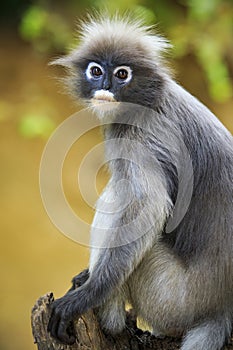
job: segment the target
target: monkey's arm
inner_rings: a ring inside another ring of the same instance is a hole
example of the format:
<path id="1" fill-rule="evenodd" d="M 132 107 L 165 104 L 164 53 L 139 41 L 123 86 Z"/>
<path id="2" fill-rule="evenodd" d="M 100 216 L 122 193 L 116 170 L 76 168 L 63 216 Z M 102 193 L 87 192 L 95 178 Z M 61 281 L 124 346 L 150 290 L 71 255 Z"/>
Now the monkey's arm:
<path id="1" fill-rule="evenodd" d="M 74 343 L 75 339 L 72 329 L 72 321 L 80 315 L 87 311 L 88 309 L 96 307 L 102 304 L 112 292 L 114 290 L 123 283 L 123 282 L 134 268 L 135 265 L 140 262 L 140 255 L 139 251 L 143 249 L 140 242 L 134 242 L 129 246 L 125 246 L 112 249 L 106 249 L 101 255 L 98 262 L 92 272 L 89 279 L 80 287 L 76 290 L 71 291 L 61 298 L 56 300 L 52 305 L 51 316 L 48 327 L 48 331 L 50 331 L 52 336 L 64 343 L 70 344 Z"/>
<path id="2" fill-rule="evenodd" d="M 102 305 L 116 290 L 122 286 L 132 272 L 141 261 L 148 250 L 159 237 L 169 212 L 169 200 L 167 191 L 160 177 L 156 177 L 149 173 L 147 175 L 150 182 L 145 184 L 144 177 L 143 179 L 138 172 L 138 176 L 132 180 L 131 187 L 127 184 L 121 187 L 117 186 L 119 179 L 114 179 L 110 182 L 98 203 L 95 217 L 92 228 L 92 246 L 93 246 L 89 271 L 90 275 L 86 282 L 76 290 L 72 290 L 63 297 L 57 300 L 52 304 L 51 317 L 48 325 L 48 329 L 54 337 L 65 343 L 72 344 L 75 340 L 71 325 L 73 320 L 78 317 L 89 309 Z M 128 166 L 128 163 L 122 162 L 122 166 Z M 135 173 L 138 170 L 133 169 Z"/>
<path id="3" fill-rule="evenodd" d="M 85 283 L 76 290 L 72 290 L 63 297 L 57 300 L 52 304 L 51 317 L 48 325 L 48 329 L 55 338 L 59 339 L 62 343 L 72 344 L 75 340 L 73 332 L 72 321 L 80 315 L 87 311 L 88 309 L 96 307 L 104 303 L 109 296 L 120 287 L 139 263 L 148 249 L 152 246 L 156 233 L 155 226 L 149 231 L 140 237 L 130 243 L 115 247 L 102 249 L 90 273 L 90 276 Z M 125 226 L 117 228 L 117 235 L 123 240 L 125 233 Z M 137 229 L 142 233 L 146 225 L 145 220 L 137 222 Z M 143 209 L 147 212 L 146 208 Z"/>

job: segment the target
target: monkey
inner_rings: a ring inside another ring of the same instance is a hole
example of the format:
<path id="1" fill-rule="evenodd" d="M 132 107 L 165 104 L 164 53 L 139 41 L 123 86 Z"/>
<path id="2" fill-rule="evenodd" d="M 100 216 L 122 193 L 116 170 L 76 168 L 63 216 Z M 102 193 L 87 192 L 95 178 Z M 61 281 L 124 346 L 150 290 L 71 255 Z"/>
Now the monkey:
<path id="1" fill-rule="evenodd" d="M 220 350 L 228 340 L 232 331 L 233 307 L 233 136 L 209 109 L 177 83 L 167 66 L 164 53 L 170 48 L 170 44 L 151 27 L 144 25 L 141 20 L 128 18 L 92 16 L 81 25 L 79 46 L 66 56 L 53 61 L 68 70 L 67 83 L 75 98 L 91 108 L 99 119 L 104 121 L 103 129 L 106 157 L 109 161 L 110 180 L 97 202 L 95 214 L 91 230 L 91 255 L 88 269 L 73 279 L 73 287 L 62 297 L 53 302 L 48 327 L 50 334 L 64 344 L 74 344 L 73 321 L 89 309 L 97 309 L 101 328 L 113 334 L 119 333 L 124 329 L 126 316 L 125 305 L 129 302 L 137 315 L 149 325 L 154 335 L 182 336 L 181 350 Z"/>

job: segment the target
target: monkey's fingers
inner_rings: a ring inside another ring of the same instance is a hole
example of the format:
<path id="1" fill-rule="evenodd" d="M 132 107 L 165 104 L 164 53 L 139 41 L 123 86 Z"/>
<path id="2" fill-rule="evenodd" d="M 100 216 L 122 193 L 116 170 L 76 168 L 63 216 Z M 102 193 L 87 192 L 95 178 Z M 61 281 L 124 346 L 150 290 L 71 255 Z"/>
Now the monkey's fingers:
<path id="1" fill-rule="evenodd" d="M 76 338 L 74 334 L 74 329 L 72 321 L 68 321 L 63 319 L 61 319 L 58 325 L 57 334 L 57 339 L 58 339 L 63 343 L 69 345 L 75 344 Z"/>
<path id="2" fill-rule="evenodd" d="M 64 319 L 62 319 L 59 315 L 54 312 L 52 312 L 47 328 L 47 330 L 51 335 L 53 337 L 64 344 L 71 345 L 76 342 L 75 341 L 76 339 L 74 334 L 74 330 L 73 323 Z"/>
<path id="3" fill-rule="evenodd" d="M 51 314 L 48 324 L 47 329 L 47 330 L 51 335 L 52 337 L 57 338 L 57 334 L 58 326 L 60 319 L 61 318 L 58 318 L 55 314 L 55 312 L 53 308 Z"/>

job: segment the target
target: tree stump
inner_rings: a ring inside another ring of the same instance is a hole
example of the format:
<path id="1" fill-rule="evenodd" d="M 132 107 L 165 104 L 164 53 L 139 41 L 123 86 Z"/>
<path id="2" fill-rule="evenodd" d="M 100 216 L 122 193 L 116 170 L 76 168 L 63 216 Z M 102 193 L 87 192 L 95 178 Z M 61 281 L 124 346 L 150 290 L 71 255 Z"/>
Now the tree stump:
<path id="1" fill-rule="evenodd" d="M 101 330 L 94 312 L 92 310 L 83 315 L 75 324 L 75 328 L 77 339 L 76 343 L 71 346 L 64 345 L 58 342 L 49 335 L 47 331 L 47 326 L 50 315 L 49 305 L 54 301 L 53 293 L 49 293 L 39 298 L 32 310 L 31 321 L 34 341 L 38 348 L 38 350 L 147 350 L 151 349 L 158 350 L 173 350 L 180 349 L 181 340 L 167 337 L 160 339 L 156 338 L 148 332 L 144 332 L 137 328 L 133 313 L 129 311 L 127 314 L 127 325 L 125 330 L 120 335 L 114 336 L 106 334 Z M 227 350 L 233 350 L 233 344 L 232 342 L 224 348 Z"/>

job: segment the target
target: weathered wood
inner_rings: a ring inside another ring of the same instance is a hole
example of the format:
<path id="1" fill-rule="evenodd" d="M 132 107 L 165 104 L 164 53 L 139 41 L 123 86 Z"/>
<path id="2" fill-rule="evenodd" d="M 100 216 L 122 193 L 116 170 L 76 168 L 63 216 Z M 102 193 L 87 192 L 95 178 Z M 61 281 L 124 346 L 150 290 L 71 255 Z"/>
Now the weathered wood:
<path id="1" fill-rule="evenodd" d="M 152 350 L 173 350 L 180 349 L 180 340 L 167 337 L 163 339 L 159 339 L 151 336 L 149 332 L 144 332 L 137 328 L 132 312 L 127 312 L 127 328 L 119 335 L 115 336 L 111 336 L 103 333 L 99 326 L 97 319 L 93 311 L 90 311 L 83 315 L 75 324 L 75 329 L 77 337 L 77 342 L 71 346 L 67 346 L 59 343 L 48 334 L 47 330 L 47 326 L 50 314 L 49 305 L 54 301 L 53 293 L 49 293 L 39 298 L 32 310 L 31 321 L 34 340 L 39 350 Z M 224 348 L 228 350 L 233 350 L 233 343 Z"/>

